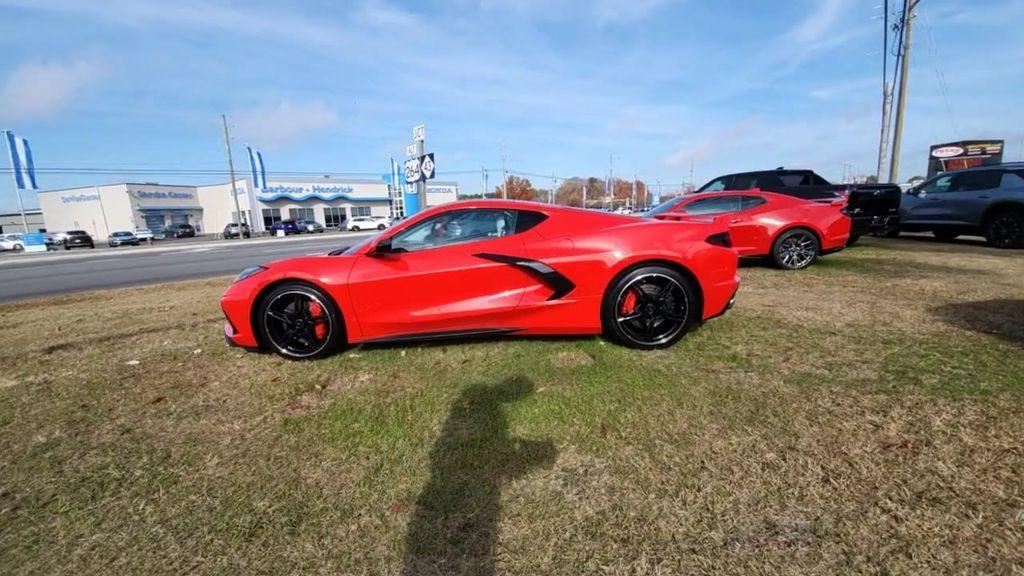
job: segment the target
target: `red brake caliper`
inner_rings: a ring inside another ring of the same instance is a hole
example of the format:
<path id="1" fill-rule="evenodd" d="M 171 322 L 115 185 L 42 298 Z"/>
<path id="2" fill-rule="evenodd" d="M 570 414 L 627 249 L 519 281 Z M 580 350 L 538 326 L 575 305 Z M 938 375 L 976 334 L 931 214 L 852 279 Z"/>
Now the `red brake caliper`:
<path id="1" fill-rule="evenodd" d="M 317 321 L 314 327 L 314 334 L 318 340 L 323 340 L 327 333 L 327 327 L 325 322 L 322 322 L 325 310 L 316 300 L 309 303 L 309 311 L 312 318 Z"/>
<path id="2" fill-rule="evenodd" d="M 638 299 L 635 291 L 630 290 L 624 298 L 619 312 L 621 316 L 629 315 L 635 311 Z"/>

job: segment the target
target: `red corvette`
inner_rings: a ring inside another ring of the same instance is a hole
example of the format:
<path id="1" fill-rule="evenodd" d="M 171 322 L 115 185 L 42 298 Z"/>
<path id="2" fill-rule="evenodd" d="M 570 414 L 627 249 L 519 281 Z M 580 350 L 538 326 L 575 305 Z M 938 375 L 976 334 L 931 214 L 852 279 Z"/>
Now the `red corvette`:
<path id="1" fill-rule="evenodd" d="M 358 245 L 322 256 L 289 259 L 245 269 L 220 300 L 228 321 L 224 334 L 229 344 L 251 348 L 263 348 L 294 359 L 319 357 L 345 344 L 496 335 L 605 334 L 627 346 L 645 349 L 665 347 L 677 341 L 692 325 L 724 313 L 732 303 L 738 285 L 736 253 L 729 247 L 728 233 L 721 224 L 660 222 L 607 213 L 525 202 L 488 200 L 451 203 L 422 213 Z"/>
<path id="2" fill-rule="evenodd" d="M 651 210 L 647 216 L 662 220 L 690 221 L 704 219 L 723 221 L 728 224 L 733 246 L 740 256 L 769 256 L 775 264 L 784 269 L 801 269 L 807 267 L 820 255 L 840 250 L 845 247 L 849 238 L 851 221 L 842 211 L 846 200 L 822 203 L 754 189 L 743 191 L 729 191 L 694 194 L 668 201 Z"/>

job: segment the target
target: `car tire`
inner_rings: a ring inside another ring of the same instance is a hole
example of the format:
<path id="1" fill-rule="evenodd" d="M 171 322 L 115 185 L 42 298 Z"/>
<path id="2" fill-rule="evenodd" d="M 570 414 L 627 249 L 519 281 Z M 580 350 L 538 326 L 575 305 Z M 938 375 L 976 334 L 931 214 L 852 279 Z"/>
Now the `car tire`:
<path id="1" fill-rule="evenodd" d="M 987 218 L 984 228 L 984 235 L 989 246 L 1005 249 L 1024 248 L 1024 212 L 1017 210 L 1004 210 L 993 214 Z"/>
<path id="2" fill-rule="evenodd" d="M 898 226 L 892 226 L 884 229 L 882 231 L 875 234 L 877 236 L 887 238 L 899 238 L 901 231 Z"/>
<path id="3" fill-rule="evenodd" d="M 939 240 L 944 242 L 948 242 L 954 240 L 960 236 L 960 234 L 955 232 L 941 230 L 937 230 L 932 232 L 935 238 Z"/>
<path id="4" fill-rule="evenodd" d="M 350 228 L 350 231 L 357 232 L 361 231 L 359 227 L 358 226 L 354 226 Z"/>
<path id="5" fill-rule="evenodd" d="M 848 239 L 847 243 L 846 244 L 847 247 L 851 246 L 855 244 L 860 240 L 861 236 L 862 235 L 851 235 Z"/>
<path id="6" fill-rule="evenodd" d="M 68 251 L 72 248 L 68 245 L 65 245 L 64 248 L 67 252 Z"/>
<path id="7" fill-rule="evenodd" d="M 12 250 L 17 253 L 18 252 L 22 252 L 24 249 L 23 245 L 19 244 L 15 244 Z"/>
<path id="8" fill-rule="evenodd" d="M 382 224 L 379 224 L 377 227 L 377 229 L 381 231 L 387 228 L 386 227 L 386 226 Z"/>
<path id="9" fill-rule="evenodd" d="M 90 244 L 89 248 L 91 249 L 95 249 L 95 244 Z"/>
<path id="10" fill-rule="evenodd" d="M 816 260 L 820 252 L 820 243 L 817 237 L 811 230 L 804 228 L 795 228 L 786 231 L 779 235 L 773 243 L 770 255 L 773 262 L 777 267 L 787 270 L 797 270 L 805 268 Z"/>
<path id="11" fill-rule="evenodd" d="M 645 350 L 665 348 L 677 342 L 702 317 L 696 290 L 689 279 L 675 269 L 659 265 L 649 265 L 631 269 L 616 277 L 606 290 L 602 301 L 601 316 L 603 331 L 608 338 L 626 347 Z"/>
<path id="12" fill-rule="evenodd" d="M 287 282 L 276 286 L 260 297 L 254 317 L 255 330 L 260 345 L 287 359 L 300 360 L 323 357 L 337 350 L 345 341 L 345 332 L 343 318 L 335 302 L 323 290 L 304 282 Z M 316 329 L 322 325 L 326 331 L 321 333 Z M 301 330 L 301 337 L 296 333 Z"/>

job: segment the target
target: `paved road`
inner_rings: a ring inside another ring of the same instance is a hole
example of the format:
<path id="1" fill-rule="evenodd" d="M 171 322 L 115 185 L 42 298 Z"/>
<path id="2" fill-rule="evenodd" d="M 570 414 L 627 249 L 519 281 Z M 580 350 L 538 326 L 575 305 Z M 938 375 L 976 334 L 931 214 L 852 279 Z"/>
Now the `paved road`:
<path id="1" fill-rule="evenodd" d="M 242 241 L 223 241 L 177 245 L 158 243 L 152 247 L 143 246 L 109 250 L 77 251 L 37 254 L 6 255 L 0 259 L 0 302 L 73 292 L 234 274 L 247 266 L 289 257 L 324 253 L 337 248 L 355 244 L 371 234 L 336 234 Z"/>

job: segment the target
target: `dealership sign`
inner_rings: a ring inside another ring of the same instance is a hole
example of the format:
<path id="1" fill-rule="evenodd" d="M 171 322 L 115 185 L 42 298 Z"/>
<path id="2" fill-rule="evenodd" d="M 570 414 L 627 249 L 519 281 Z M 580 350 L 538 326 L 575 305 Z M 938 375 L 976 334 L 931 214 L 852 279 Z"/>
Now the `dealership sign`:
<path id="1" fill-rule="evenodd" d="M 72 194 L 61 196 L 60 199 L 62 203 L 74 203 L 98 201 L 100 197 L 98 193 L 91 193 L 87 194 L 83 193 L 81 194 Z"/>
<path id="2" fill-rule="evenodd" d="M 135 193 L 139 199 L 171 199 L 188 200 L 193 198 L 193 194 L 187 192 L 175 191 L 157 191 L 137 190 Z"/>
<path id="3" fill-rule="evenodd" d="M 965 151 L 962 147 L 956 146 L 946 146 L 938 148 L 932 150 L 932 156 L 936 158 L 948 158 L 962 155 Z"/>

